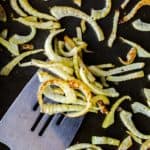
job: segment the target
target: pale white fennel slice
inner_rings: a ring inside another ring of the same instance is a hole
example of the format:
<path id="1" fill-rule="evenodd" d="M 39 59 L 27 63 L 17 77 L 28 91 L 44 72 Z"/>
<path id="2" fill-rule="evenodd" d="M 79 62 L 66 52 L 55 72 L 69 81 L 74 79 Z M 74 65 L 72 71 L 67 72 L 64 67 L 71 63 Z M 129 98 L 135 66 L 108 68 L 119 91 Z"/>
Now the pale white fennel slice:
<path id="1" fill-rule="evenodd" d="M 17 0 L 10 0 L 10 4 L 13 10 L 19 15 L 23 17 L 26 17 L 27 15 L 19 6 L 17 2 Z"/>
<path id="2" fill-rule="evenodd" d="M 94 20 L 98 20 L 104 18 L 110 13 L 112 6 L 112 1 L 110 0 L 106 0 L 105 7 L 102 9 L 98 10 L 92 9 L 91 12 L 91 16 Z"/>
<path id="3" fill-rule="evenodd" d="M 22 35 L 14 34 L 11 38 L 10 36 L 9 42 L 17 44 L 23 44 L 28 42 L 32 40 L 35 36 L 37 32 L 35 31 L 37 31 L 36 28 L 32 27 L 29 28 L 31 28 L 31 32 L 27 35 Z"/>
<path id="4" fill-rule="evenodd" d="M 35 16 L 39 18 L 50 20 L 56 20 L 54 17 L 48 14 L 40 12 L 31 6 L 28 0 L 18 0 L 19 2 L 19 3 L 24 10 L 31 15 Z"/>
<path id="5" fill-rule="evenodd" d="M 99 25 L 98 25 L 96 21 L 93 20 L 90 16 L 78 9 L 72 8 L 73 7 L 61 6 L 55 6 L 51 8 L 50 11 L 52 15 L 56 17 L 56 19 L 60 20 L 61 19 L 65 17 L 74 17 L 85 20 L 85 21 L 89 23 L 95 32 L 97 36 L 98 40 L 99 41 L 103 41 L 104 39 L 104 35 L 102 30 Z"/>
<path id="6" fill-rule="evenodd" d="M 117 10 L 116 10 L 114 15 L 113 24 L 112 32 L 111 33 L 108 40 L 108 46 L 111 47 L 112 47 L 115 40 L 117 36 L 118 23 L 120 14 L 121 13 Z"/>
<path id="7" fill-rule="evenodd" d="M 137 30 L 142 31 L 146 31 L 146 32 L 150 31 L 150 23 L 143 22 L 141 19 L 139 19 L 135 20 L 132 24 L 132 26 Z"/>

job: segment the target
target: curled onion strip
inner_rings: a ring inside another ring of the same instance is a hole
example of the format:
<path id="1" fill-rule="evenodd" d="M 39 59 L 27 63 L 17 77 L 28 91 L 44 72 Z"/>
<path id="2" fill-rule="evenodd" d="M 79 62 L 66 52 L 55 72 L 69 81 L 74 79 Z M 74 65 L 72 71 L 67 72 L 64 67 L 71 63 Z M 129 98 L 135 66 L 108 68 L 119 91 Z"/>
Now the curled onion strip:
<path id="1" fill-rule="evenodd" d="M 136 30 L 141 31 L 148 31 L 146 32 L 150 31 L 150 23 L 146 23 L 141 20 L 142 19 L 139 19 L 135 20 L 132 24 L 132 25 Z"/>
<path id="2" fill-rule="evenodd" d="M 89 16 L 85 13 L 77 9 L 71 7 L 59 6 L 55 6 L 53 7 L 52 7 L 50 11 L 51 11 L 51 14 L 57 18 L 59 20 L 65 17 L 69 17 L 69 16 L 78 18 L 82 19 L 86 21 L 91 25 L 97 36 L 98 40 L 99 41 L 103 41 L 104 39 L 104 35 L 102 30 L 98 24 Z"/>
<path id="3" fill-rule="evenodd" d="M 27 15 L 19 6 L 17 2 L 17 0 L 10 0 L 10 4 L 13 10 L 19 15 L 23 17 L 26 17 Z"/>
<path id="4" fill-rule="evenodd" d="M 54 17 L 47 14 L 43 13 L 40 12 L 35 9 L 30 5 L 28 0 L 18 0 L 21 6 L 25 11 L 31 15 L 35 16 L 39 18 L 50 20 L 56 20 Z"/>
<path id="5" fill-rule="evenodd" d="M 100 10 L 91 9 L 93 10 L 91 12 L 91 16 L 94 20 L 98 20 L 104 18 L 110 13 L 112 5 L 112 1 L 110 0 L 106 0 L 106 3 L 104 8 Z"/>
<path id="6" fill-rule="evenodd" d="M 131 46 L 136 48 L 137 49 L 137 53 L 139 57 L 146 58 L 150 58 L 150 53 L 148 52 L 138 44 L 129 40 L 126 39 L 122 37 L 119 38 L 125 43 Z"/>
<path id="7" fill-rule="evenodd" d="M 115 102 L 111 108 L 110 112 L 107 114 L 103 122 L 102 126 L 103 128 L 107 128 L 111 126 L 113 123 L 114 125 L 115 119 L 114 121 L 115 116 L 115 112 L 121 103 L 125 101 L 126 100 L 131 100 L 131 97 L 127 96 L 124 96 L 122 97 Z"/>
<path id="8" fill-rule="evenodd" d="M 130 133 L 132 133 L 136 136 L 142 139 L 150 139 L 150 135 L 146 135 L 137 130 L 132 120 L 132 113 L 131 113 L 127 111 L 122 111 L 121 113 L 120 111 L 120 116 L 121 120 L 126 128 L 130 131 L 132 132 Z"/>
<path id="9" fill-rule="evenodd" d="M 5 66 L 4 66 L 0 72 L 0 75 L 7 76 L 8 76 L 13 69 L 21 60 L 30 55 L 36 54 L 42 52 L 44 52 L 44 50 L 40 49 L 38 50 L 37 50 L 25 52 L 16 57 Z"/>
<path id="10" fill-rule="evenodd" d="M 124 23 L 128 21 L 132 18 L 134 17 L 138 10 L 144 6 L 150 6 L 150 0 L 140 0 L 129 13 L 125 16 L 123 18 L 121 21 L 121 23 Z"/>
<path id="11" fill-rule="evenodd" d="M 22 44 L 26 43 L 30 41 L 35 37 L 36 33 L 36 28 L 32 27 L 31 28 L 31 33 L 30 34 L 25 36 L 21 35 L 16 35 L 18 34 L 13 35 L 9 40 L 9 42 L 11 42 L 17 44 Z"/>

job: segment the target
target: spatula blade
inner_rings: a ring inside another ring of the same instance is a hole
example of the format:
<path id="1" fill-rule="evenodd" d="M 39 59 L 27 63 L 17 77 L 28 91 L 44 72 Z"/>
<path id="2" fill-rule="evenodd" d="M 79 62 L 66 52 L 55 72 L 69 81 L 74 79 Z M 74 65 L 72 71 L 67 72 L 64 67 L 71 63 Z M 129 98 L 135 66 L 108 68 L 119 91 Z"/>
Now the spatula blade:
<path id="1" fill-rule="evenodd" d="M 65 148 L 69 146 L 77 132 L 82 122 L 83 118 L 83 117 L 79 118 L 69 119 L 70 118 L 65 118 L 63 119 L 61 124 L 56 126 L 56 122 L 59 115 L 55 115 L 47 128 L 42 136 L 39 135 L 39 129 L 36 131 L 32 132 L 31 129 L 36 119 L 36 117 L 39 113 L 39 109 L 33 112 L 33 108 L 37 101 L 37 96 L 36 98 L 38 88 L 40 83 L 39 83 L 37 75 L 34 75 L 31 80 L 30 80 L 22 91 L 8 110 L 2 119 L 0 123 L 0 141 L 10 147 L 11 150 L 61 150 L 65 150 Z M 42 119 L 39 126 L 41 127 L 45 125 L 46 120 Z"/>

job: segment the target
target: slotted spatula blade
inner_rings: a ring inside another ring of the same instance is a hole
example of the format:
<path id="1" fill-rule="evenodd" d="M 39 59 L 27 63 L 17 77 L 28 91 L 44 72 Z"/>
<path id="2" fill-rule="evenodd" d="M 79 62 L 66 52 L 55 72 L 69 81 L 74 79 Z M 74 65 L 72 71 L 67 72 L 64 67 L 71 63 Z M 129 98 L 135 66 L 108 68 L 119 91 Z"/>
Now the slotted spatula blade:
<path id="1" fill-rule="evenodd" d="M 77 132 L 82 122 L 83 118 L 83 117 L 79 118 L 75 118 L 73 119 L 64 117 L 61 115 L 50 116 L 41 114 L 37 104 L 37 91 L 40 83 L 39 83 L 37 75 L 34 75 L 10 107 L 0 122 L 0 141 L 10 147 L 11 150 L 65 150 L 65 148 L 69 146 Z"/>

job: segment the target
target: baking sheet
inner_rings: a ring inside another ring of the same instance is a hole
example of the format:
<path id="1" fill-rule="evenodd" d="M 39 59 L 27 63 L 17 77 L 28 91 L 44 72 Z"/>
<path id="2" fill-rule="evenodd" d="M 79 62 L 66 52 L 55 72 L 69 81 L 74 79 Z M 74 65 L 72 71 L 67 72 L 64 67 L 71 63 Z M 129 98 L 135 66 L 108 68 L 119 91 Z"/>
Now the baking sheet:
<path id="1" fill-rule="evenodd" d="M 98 42 L 96 36 L 88 24 L 88 29 L 85 35 L 83 36 L 85 41 L 87 41 L 89 45 L 89 50 L 91 50 L 95 53 L 84 54 L 84 60 L 86 64 L 96 64 L 110 62 L 119 65 L 117 57 L 125 57 L 127 52 L 128 46 L 117 39 L 112 49 L 107 47 L 107 40 L 112 28 L 112 19 L 114 14 L 114 10 L 119 8 L 121 1 L 112 1 L 113 5 L 113 8 L 109 16 L 102 20 L 98 21 L 105 33 L 106 40 L 100 43 Z M 20 68 L 16 67 L 12 73 L 7 77 L 0 77 L 0 117 L 2 117 L 13 101 L 27 82 L 29 80 L 36 70 L 36 68 Z M 126 128 L 122 124 L 118 116 L 116 116 L 116 121 L 114 125 L 105 131 L 101 127 L 101 121 L 104 117 L 100 115 L 99 116 L 92 114 L 88 114 L 85 119 L 82 125 L 80 130 L 72 143 L 81 142 L 90 142 L 91 136 L 93 135 L 104 136 L 111 136 L 122 140 L 126 136 L 125 132 Z M 118 36 L 122 36 L 126 38 L 134 41 L 140 44 L 146 49 L 150 52 L 150 32 L 141 32 L 134 30 L 131 24 L 132 21 L 140 17 L 144 21 L 150 22 L 150 7 L 143 7 L 130 22 L 119 26 L 118 32 Z M 141 89 L 145 87 L 150 88 L 150 82 L 148 82 L 147 77 L 143 79 L 135 80 L 122 83 L 116 86 L 117 90 L 121 92 L 121 95 L 129 94 L 135 100 L 142 102 L 144 102 L 144 97 Z M 9 32 L 9 36 L 15 33 L 22 34 L 28 34 L 30 29 L 18 23 L 10 21 L 10 15 L 12 12 L 15 14 L 10 7 L 8 0 L 4 1 L 6 2 L 0 1 L 7 11 L 9 22 L 6 24 L 0 22 L 0 30 L 8 28 Z M 30 0 L 31 4 L 37 9 L 48 13 L 48 7 L 56 5 L 63 5 L 72 6 L 77 8 L 77 6 L 73 4 L 71 0 L 55 0 L 51 1 L 35 0 Z M 69 17 L 61 20 L 62 27 L 66 28 L 65 34 L 67 34 L 70 36 L 74 36 L 76 31 L 75 32 L 75 27 L 79 25 L 80 21 L 81 20 Z M 135 115 L 134 120 L 138 129 L 144 133 L 150 133 L 150 129 L 149 124 L 150 124 L 150 120 L 142 115 Z M 103 8 L 105 1 L 103 0 L 83 0 L 83 5 L 81 9 L 90 14 L 91 7 L 97 9 L 99 8 Z M 48 34 L 48 31 L 38 31 L 36 38 L 32 41 L 37 48 L 42 48 L 45 40 Z M 4 50 L 5 49 L 0 45 L 0 68 L 5 64 L 11 59 L 8 52 Z M 149 59 L 136 59 L 136 61 L 146 61 L 146 66 L 144 70 L 146 74 L 150 73 L 150 63 Z M 127 8 L 124 12 L 127 12 L 136 4 L 137 0 L 133 0 L 135 1 L 131 1 Z M 124 109 L 130 110 L 129 103 L 125 103 L 122 105 Z M 103 145 L 104 149 L 110 150 L 117 149 L 114 147 L 108 147 L 104 146 Z M 131 150 L 138 150 L 138 145 L 134 144 Z M 44 56 L 36 55 L 35 58 L 40 58 L 45 59 Z M 6 148 L 0 144 L 0 150 L 6 150 Z M 114 100 L 112 98 L 112 103 Z"/>

